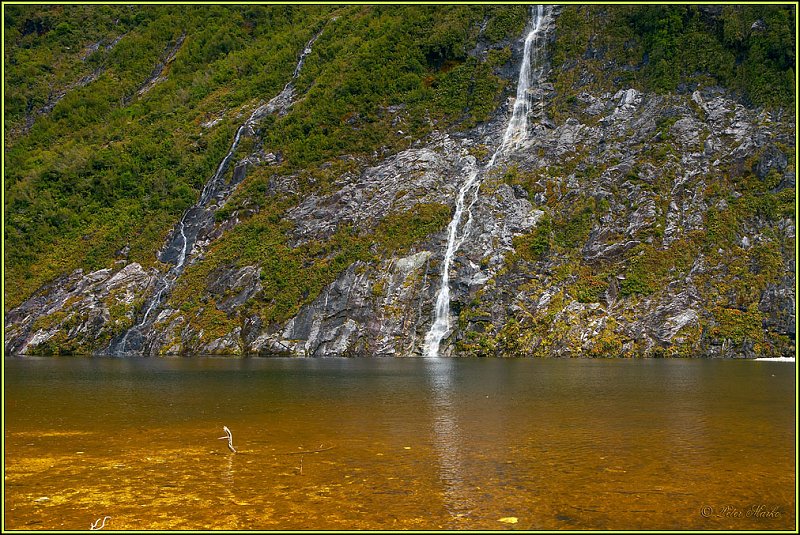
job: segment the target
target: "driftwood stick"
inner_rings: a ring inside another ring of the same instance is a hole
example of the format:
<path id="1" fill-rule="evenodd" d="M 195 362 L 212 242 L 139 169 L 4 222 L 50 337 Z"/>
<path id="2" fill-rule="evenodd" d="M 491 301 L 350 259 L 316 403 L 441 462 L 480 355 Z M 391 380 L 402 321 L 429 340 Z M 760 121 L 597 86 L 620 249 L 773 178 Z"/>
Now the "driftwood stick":
<path id="1" fill-rule="evenodd" d="M 112 518 L 110 516 L 106 516 L 101 519 L 102 518 L 98 518 L 95 522 L 93 522 L 90 527 L 90 530 L 101 530 L 105 526 L 107 519 L 108 519 Z M 102 519 L 102 523 L 101 525 L 101 521 Z"/>
<path id="2" fill-rule="evenodd" d="M 332 449 L 336 447 L 335 445 L 333 446 L 325 447 L 321 447 L 315 450 L 306 450 L 294 452 L 281 453 L 275 455 L 299 455 L 317 453 L 327 451 Z"/>
<path id="3" fill-rule="evenodd" d="M 226 436 L 217 438 L 220 440 L 228 439 L 228 447 L 233 453 L 237 453 L 232 443 L 232 434 L 228 427 L 227 426 L 223 426 L 224 431 L 226 432 Z"/>

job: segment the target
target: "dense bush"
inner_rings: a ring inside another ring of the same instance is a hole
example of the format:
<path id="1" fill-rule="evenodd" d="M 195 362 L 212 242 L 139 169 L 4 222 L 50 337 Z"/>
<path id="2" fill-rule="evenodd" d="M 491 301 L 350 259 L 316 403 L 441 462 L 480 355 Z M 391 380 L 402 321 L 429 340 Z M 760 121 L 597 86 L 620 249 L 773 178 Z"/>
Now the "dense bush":
<path id="1" fill-rule="evenodd" d="M 554 57 L 556 64 L 575 67 L 577 58 L 588 59 L 597 69 L 625 67 L 624 73 L 614 73 L 619 82 L 646 90 L 673 92 L 684 86 L 717 84 L 738 91 L 745 100 L 755 105 L 793 107 L 795 95 L 795 26 L 794 6 L 762 5 L 695 6 L 689 5 L 641 5 L 637 6 L 567 6 L 559 19 Z M 614 77 L 597 76 L 599 83 L 615 82 Z"/>
<path id="2" fill-rule="evenodd" d="M 395 151 L 430 131 L 433 124 L 468 127 L 484 119 L 496 105 L 505 83 L 492 72 L 495 64 L 469 55 L 480 37 L 494 43 L 518 35 L 525 20 L 515 23 L 520 8 L 497 6 L 135 6 L 9 5 L 4 19 L 5 41 L 5 269 L 7 306 L 13 306 L 55 275 L 80 267 L 94 269 L 110 265 L 116 251 L 129 244 L 129 259 L 149 266 L 171 226 L 194 201 L 229 146 L 235 130 L 250 109 L 276 95 L 291 76 L 304 43 L 325 27 L 296 84 L 298 99 L 289 114 L 263 123 L 260 133 L 266 150 L 283 154 L 283 172 L 303 171 L 347 153 L 371 158 L 376 149 Z M 142 95 L 137 94 L 155 74 L 166 78 Z M 158 69 L 182 36 L 174 61 Z M 392 105 L 403 107 L 402 117 L 385 112 Z M 479 35 L 485 21 L 490 22 L 491 38 Z M 203 128 L 202 123 L 222 117 L 213 128 Z"/>

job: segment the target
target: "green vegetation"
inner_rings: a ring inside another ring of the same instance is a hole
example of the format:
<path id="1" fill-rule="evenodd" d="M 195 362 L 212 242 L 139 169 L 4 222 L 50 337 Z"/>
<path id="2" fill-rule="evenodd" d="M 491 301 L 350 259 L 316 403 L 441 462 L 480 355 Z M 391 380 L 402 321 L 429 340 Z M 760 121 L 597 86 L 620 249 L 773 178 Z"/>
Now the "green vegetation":
<path id="1" fill-rule="evenodd" d="M 356 261 L 376 264 L 382 256 L 392 253 L 402 254 L 415 243 L 446 226 L 450 218 L 450 207 L 437 204 L 418 204 L 408 211 L 389 214 L 372 230 L 358 231 L 351 226 L 341 227 L 325 241 L 311 241 L 293 248 L 288 245 L 288 234 L 293 226 L 282 216 L 283 209 L 291 204 L 285 201 L 275 203 L 250 219 L 234 228 L 225 238 L 212 245 L 203 263 L 189 267 L 170 296 L 171 306 L 179 308 L 189 316 L 193 325 L 203 330 L 209 340 L 226 333 L 240 321 L 240 317 L 228 317 L 216 307 L 212 298 L 203 297 L 203 290 L 210 281 L 218 277 L 218 270 L 249 265 L 260 265 L 262 291 L 246 305 L 251 309 L 242 313 L 241 317 L 256 311 L 266 324 L 284 321 L 296 314 L 303 305 L 310 302 L 345 269 Z M 376 296 L 383 292 L 379 285 L 372 289 Z"/>
<path id="2" fill-rule="evenodd" d="M 516 252 L 516 257 L 528 261 L 537 261 L 553 250 L 563 254 L 570 254 L 581 248 L 587 241 L 590 231 L 605 207 L 604 201 L 591 198 L 585 198 L 575 199 L 570 203 L 567 211 L 551 215 L 546 212 L 540 219 L 530 233 L 521 235 L 514 238 L 514 245 Z"/>
<path id="3" fill-rule="evenodd" d="M 601 301 L 603 295 L 608 287 L 607 279 L 596 275 L 592 274 L 590 269 L 584 267 L 581 271 L 580 277 L 577 280 L 575 286 L 575 296 L 580 303 L 592 303 Z"/>
<path id="4" fill-rule="evenodd" d="M 539 221 L 531 233 L 522 235 L 515 237 L 513 242 L 516 253 L 520 258 L 530 261 L 534 261 L 540 259 L 550 251 L 551 245 L 551 236 L 553 231 L 551 218 L 545 214 Z"/>
<path id="5" fill-rule="evenodd" d="M 229 146 L 236 127 L 253 107 L 277 94 L 291 76 L 300 50 L 312 36 L 324 28 L 296 83 L 298 100 L 287 115 L 266 120 L 259 131 L 265 150 L 283 155 L 282 173 L 300 172 L 350 153 L 366 163 L 379 148 L 382 154 L 402 149 L 434 128 L 466 128 L 483 121 L 496 106 L 505 82 L 492 71 L 511 56 L 495 43 L 520 34 L 525 19 L 523 6 L 85 6 L 9 5 L 4 19 L 6 80 L 5 305 L 13 307 L 54 276 L 81 267 L 89 270 L 109 266 L 119 248 L 130 245 L 129 259 L 150 266 L 170 227 L 193 202 Z M 186 37 L 165 72 L 167 78 L 142 95 L 136 94 L 181 35 Z M 479 38 L 498 50 L 482 59 L 469 55 Z M 219 116 L 223 120 L 210 129 L 201 124 Z M 487 33 L 480 35 L 481 23 L 487 22 Z"/>
<path id="6" fill-rule="evenodd" d="M 756 304 L 752 304 L 748 309 L 744 311 L 738 309 L 720 307 L 714 310 L 715 325 L 711 331 L 712 335 L 721 339 L 727 339 L 737 346 L 747 341 L 754 343 L 754 350 L 760 352 L 764 333 L 762 327 L 763 316 L 758 310 Z"/>
<path id="7" fill-rule="evenodd" d="M 179 6 L 142 7 L 132 10 L 122 6 L 10 6 L 13 16 L 6 17 L 6 95 L 16 95 L 5 111 L 8 148 L 5 169 L 6 193 L 6 304 L 12 307 L 43 283 L 58 274 L 79 267 L 90 269 L 108 266 L 116 251 L 130 244 L 130 259 L 150 265 L 166 233 L 182 212 L 196 200 L 198 192 L 227 149 L 237 121 L 232 116 L 207 133 L 198 125 L 204 117 L 279 91 L 308 35 L 299 35 L 295 26 L 312 23 L 322 15 L 319 8 L 284 13 L 283 8 L 272 10 L 232 9 L 220 6 L 192 9 Z M 101 73 L 90 85 L 70 89 L 49 115 L 38 115 L 29 133 L 15 138 L 13 125 L 21 123 L 25 110 L 36 110 L 46 96 L 40 93 L 50 86 L 66 88 L 86 71 L 79 57 L 97 38 L 103 46 L 86 60 L 96 61 Z M 184 32 L 188 35 L 170 68 L 169 78 L 138 98 L 135 92 L 149 76 L 166 48 Z M 69 41 L 49 29 L 67 23 L 77 30 Z M 53 66 L 70 65 L 69 73 L 49 74 Z M 24 78 L 31 89 L 27 93 L 14 91 Z M 103 45 L 123 36 L 109 51 Z M 211 40 L 217 33 L 229 36 L 219 42 Z M 90 27 L 88 34 L 76 29 Z M 228 85 L 233 77 L 240 83 Z"/>
<path id="8" fill-rule="evenodd" d="M 381 221 L 377 227 L 374 239 L 387 251 L 396 251 L 405 250 L 429 235 L 445 227 L 451 219 L 451 210 L 447 205 L 439 204 L 417 204 L 410 211 L 391 214 Z"/>
<path id="9" fill-rule="evenodd" d="M 489 118 L 509 85 L 499 74 L 512 58 L 508 39 L 520 37 L 528 17 L 526 6 L 426 5 L 406 6 L 138 6 L 16 5 L 5 8 L 5 304 L 13 308 L 57 275 L 77 269 L 109 268 L 126 245 L 128 260 L 163 269 L 154 256 L 182 212 L 191 205 L 229 147 L 236 129 L 255 107 L 277 94 L 291 77 L 300 52 L 311 37 L 320 34 L 295 84 L 295 102 L 287 114 L 265 118 L 239 145 L 236 160 L 260 149 L 280 156 L 272 166 L 255 166 L 215 218 L 218 224 L 238 213 L 240 222 L 185 271 L 169 298 L 205 341 L 225 335 L 254 313 L 273 326 L 291 317 L 348 267 L 372 268 L 388 255 L 403 254 L 445 226 L 452 215 L 446 204 L 420 204 L 364 226 L 340 226 L 328 236 L 290 247 L 292 227 L 285 213 L 307 196 L 331 193 L 341 181 L 436 130 L 470 129 Z M 589 165 L 587 147 L 575 147 L 553 166 L 536 170 L 505 169 L 483 182 L 483 193 L 500 183 L 523 187 L 529 196 L 544 194 L 543 214 L 530 232 L 514 238 L 514 250 L 501 274 L 522 275 L 518 293 L 535 302 L 548 291 L 543 308 L 529 311 L 516 293 L 502 298 L 516 306 L 500 328 L 490 325 L 481 295 L 460 310 L 460 325 L 466 329 L 458 347 L 467 352 L 545 355 L 556 346 L 593 355 L 620 354 L 636 344 L 610 316 L 597 320 L 614 291 L 625 307 L 659 299 L 672 281 L 686 279 L 699 257 L 704 265 L 691 280 L 707 307 L 699 320 L 678 334 L 693 345 L 710 336 L 767 351 L 781 343 L 764 335 L 764 315 L 757 306 L 764 289 L 784 276 L 796 243 L 772 223 L 795 216 L 795 188 L 781 188 L 782 175 L 774 170 L 759 178 L 755 170 L 762 155 L 716 167 L 705 178 L 703 228 L 664 238 L 678 152 L 671 136 L 678 117 L 671 109 L 656 121 L 654 138 L 630 146 L 636 165 L 618 176 L 613 173 L 623 156 Z M 717 85 L 732 89 L 745 104 L 794 110 L 794 6 L 701 6 L 677 5 L 597 6 L 566 5 L 558 20 L 552 54 L 554 96 L 547 109 L 557 124 L 583 109 L 579 92 L 600 93 L 630 87 L 664 94 Z M 262 290 L 232 316 L 219 308 L 222 297 L 203 292 L 221 273 L 247 265 L 259 265 Z M 68 339 L 65 331 L 82 318 L 66 308 L 34 324 L 35 329 L 61 329 L 41 350 L 55 352 L 86 351 L 101 342 Z M 626 236 L 625 226 L 599 234 L 601 217 L 623 222 L 644 198 L 655 206 L 656 216 Z M 129 304 L 108 296 L 112 325 L 102 342 L 131 325 L 144 302 L 141 298 Z M 599 260 L 583 258 L 588 239 L 601 246 L 626 243 Z M 575 336 L 575 321 L 593 321 L 596 328 L 587 350 Z M 276 194 L 273 181 L 285 179 L 297 185 L 292 194 Z M 794 149 L 771 139 L 788 158 L 788 170 L 794 171 Z M 491 149 L 477 144 L 469 152 L 484 160 Z M 370 290 L 377 300 L 387 291 L 381 279 Z M 576 301 L 583 317 L 561 313 Z M 141 92 L 156 73 L 165 77 L 147 91 Z M 169 51 L 177 47 L 175 59 L 162 67 Z M 599 118 L 586 115 L 580 120 L 591 127 Z M 757 228 L 758 241 L 743 242 Z"/>
<path id="10" fill-rule="evenodd" d="M 648 91 L 675 92 L 682 86 L 705 86 L 720 85 L 739 92 L 746 100 L 756 105 L 793 107 L 795 96 L 795 34 L 793 6 L 757 5 L 698 6 L 693 5 L 580 6 L 565 6 L 559 20 L 552 64 L 560 67 L 555 84 L 558 91 L 559 109 L 569 109 L 576 103 L 569 100 L 577 88 L 580 75 L 577 63 L 593 75 L 590 84 L 597 90 L 615 90 L 626 86 Z"/>
<path id="11" fill-rule="evenodd" d="M 663 248 L 650 244 L 641 244 L 629 252 L 625 279 L 620 282 L 620 295 L 627 296 L 638 294 L 647 295 L 663 290 L 665 281 L 685 276 L 687 272 L 691 267 L 699 248 L 697 241 L 689 237 L 672 242 L 669 247 Z"/>

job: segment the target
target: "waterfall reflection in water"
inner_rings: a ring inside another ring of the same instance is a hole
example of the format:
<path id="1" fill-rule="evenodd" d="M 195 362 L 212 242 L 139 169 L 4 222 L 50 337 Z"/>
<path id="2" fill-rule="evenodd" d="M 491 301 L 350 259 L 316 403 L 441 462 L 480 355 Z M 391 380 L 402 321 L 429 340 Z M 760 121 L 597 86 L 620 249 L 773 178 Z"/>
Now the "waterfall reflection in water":
<path id="1" fill-rule="evenodd" d="M 461 449 L 465 443 L 459 424 L 454 400 L 455 396 L 455 368 L 453 359 L 445 358 L 441 359 L 426 359 L 426 370 L 431 390 L 431 401 L 434 447 L 439 465 L 439 473 L 443 488 L 443 500 L 445 508 L 453 518 L 467 517 L 475 505 L 473 501 L 474 494 L 465 475 L 463 464 L 464 455 Z"/>
<path id="2" fill-rule="evenodd" d="M 5 529 L 85 529 L 102 514 L 113 517 L 107 529 L 410 529 L 496 529 L 510 526 L 500 520 L 517 517 L 520 529 L 788 529 L 795 524 L 795 453 L 794 364 L 713 360 L 535 359 L 112 359 L 26 358 L 5 361 Z M 780 518 L 702 518 L 703 505 L 779 508 Z M 239 453 L 233 455 L 219 438 L 223 424 L 231 427 Z M 336 448 L 304 456 L 301 475 L 298 456 L 285 453 L 318 449 L 322 443 Z"/>

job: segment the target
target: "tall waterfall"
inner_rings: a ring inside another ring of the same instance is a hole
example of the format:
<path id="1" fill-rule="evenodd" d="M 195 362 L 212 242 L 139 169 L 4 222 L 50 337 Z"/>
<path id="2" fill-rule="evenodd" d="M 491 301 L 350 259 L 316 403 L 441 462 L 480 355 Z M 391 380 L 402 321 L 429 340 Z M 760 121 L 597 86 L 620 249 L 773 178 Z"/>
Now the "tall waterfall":
<path id="1" fill-rule="evenodd" d="M 280 93 L 264 104 L 255 109 L 245 122 L 238 128 L 228 151 L 218 166 L 214 174 L 204 185 L 199 201 L 184 213 L 172 233 L 172 237 L 164 248 L 159 253 L 159 258 L 174 264 L 166 273 L 160 276 L 157 282 L 157 289 L 149 301 L 141 321 L 129 329 L 119 338 L 111 343 L 108 352 L 115 355 L 129 353 L 140 350 L 142 346 L 143 330 L 147 325 L 152 313 L 160 306 L 185 268 L 187 257 L 191 253 L 202 226 L 213 219 L 214 214 L 235 187 L 235 183 L 226 183 L 225 176 L 243 134 L 248 131 L 252 132 L 258 121 L 267 115 L 274 113 L 285 114 L 293 102 L 294 90 L 293 83 L 297 78 L 308 55 L 312 50 L 312 46 L 321 33 L 320 31 L 309 40 L 302 51 L 291 78 L 285 85 Z M 132 333 L 137 335 L 133 349 L 129 338 Z M 167 251 L 176 250 L 176 255 L 167 260 Z"/>
<path id="2" fill-rule="evenodd" d="M 540 79 L 544 71 L 544 64 L 542 60 L 545 33 L 552 17 L 552 6 L 537 5 L 532 8 L 532 17 L 525 40 L 523 56 L 512 113 L 501 142 L 483 171 L 486 172 L 494 166 L 497 158 L 516 148 L 528 138 L 528 117 L 532 104 L 529 92 L 532 83 Z M 473 165 L 467 173 L 467 177 L 457 194 L 454 216 L 448 226 L 448 239 L 442 269 L 442 277 L 434 309 L 434 321 L 425 339 L 423 354 L 427 357 L 437 357 L 441 342 L 450 330 L 450 269 L 454 255 L 468 236 L 472 220 L 471 208 L 477 200 L 482 173 L 478 167 Z M 459 235 L 459 228 L 465 210 L 469 216 Z M 466 205 L 468 194 L 471 198 L 470 204 Z"/>

